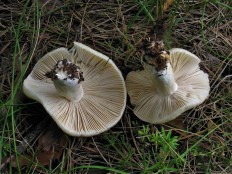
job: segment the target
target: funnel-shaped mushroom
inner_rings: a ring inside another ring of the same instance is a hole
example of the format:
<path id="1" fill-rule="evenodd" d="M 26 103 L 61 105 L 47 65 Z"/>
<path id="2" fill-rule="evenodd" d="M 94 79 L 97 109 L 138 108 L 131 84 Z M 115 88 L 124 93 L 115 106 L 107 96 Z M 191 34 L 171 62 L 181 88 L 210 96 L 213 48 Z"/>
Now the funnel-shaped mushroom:
<path id="1" fill-rule="evenodd" d="M 113 62 L 106 56 L 80 43 L 74 42 L 73 48 L 69 51 L 65 48 L 59 48 L 47 54 L 39 60 L 28 77 L 25 80 L 23 86 L 24 93 L 29 97 L 41 103 L 49 114 L 64 132 L 73 136 L 92 136 L 107 130 L 116 124 L 120 119 L 126 106 L 126 90 L 124 80 L 119 70 Z"/>
<path id="2" fill-rule="evenodd" d="M 175 118 L 185 111 L 202 103 L 207 98 L 210 89 L 209 84 L 208 75 L 199 69 L 199 65 L 200 59 L 193 54 L 183 49 L 175 48 L 169 51 L 165 51 L 163 42 L 149 41 L 149 43 L 144 44 L 145 47 L 143 51 L 143 64 L 144 70 L 140 71 L 134 71 L 129 73 L 126 79 L 126 85 L 128 93 L 130 97 L 131 104 L 135 106 L 133 110 L 135 115 L 144 121 L 151 123 L 158 124 L 167 122 Z"/>

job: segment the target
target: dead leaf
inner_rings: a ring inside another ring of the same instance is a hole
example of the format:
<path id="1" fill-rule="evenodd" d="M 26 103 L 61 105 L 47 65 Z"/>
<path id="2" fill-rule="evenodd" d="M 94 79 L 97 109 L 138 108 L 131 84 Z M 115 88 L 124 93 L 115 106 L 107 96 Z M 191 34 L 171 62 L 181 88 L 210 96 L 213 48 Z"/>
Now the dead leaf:
<path id="1" fill-rule="evenodd" d="M 173 4 L 174 0 L 167 0 L 165 4 L 164 2 L 163 10 L 164 12 L 167 11 L 168 8 Z"/>
<path id="2" fill-rule="evenodd" d="M 216 127 L 216 124 L 212 121 L 214 120 L 209 120 L 207 124 L 207 128 L 209 132 Z"/>
<path id="3" fill-rule="evenodd" d="M 33 160 L 31 156 L 27 155 L 20 155 L 18 158 L 18 165 L 17 164 L 15 157 L 13 158 L 12 159 L 11 163 L 12 167 L 18 168 L 16 167 L 19 165 L 20 167 L 24 166 L 28 166 L 32 163 L 32 159 Z"/>
<path id="4" fill-rule="evenodd" d="M 68 140 L 66 136 L 55 123 L 51 124 L 47 130 L 38 140 L 38 148 L 37 146 L 38 151 L 36 156 L 39 163 L 43 164 L 44 165 L 49 165 L 52 160 L 58 160 L 61 158 L 64 148 L 66 148 L 67 144 L 68 144 Z"/>
<path id="5" fill-rule="evenodd" d="M 169 125 L 182 130 L 186 130 L 186 125 L 184 123 L 183 117 L 180 116 L 175 119 L 168 122 L 166 123 Z"/>
<path id="6" fill-rule="evenodd" d="M 40 136 L 40 138 L 38 140 L 38 144 L 37 149 L 41 151 L 51 151 L 54 147 L 55 149 L 55 150 L 59 151 L 68 145 L 67 144 L 68 141 L 65 135 L 60 129 L 58 126 L 53 123 L 52 123 L 44 134 Z"/>
<path id="7" fill-rule="evenodd" d="M 60 160 L 61 157 L 64 149 L 67 147 L 68 141 L 67 137 L 66 136 L 59 128 L 55 123 L 53 123 L 49 125 L 47 130 L 40 136 L 38 140 L 38 144 L 36 148 L 37 150 L 35 154 L 33 156 L 32 154 L 22 155 L 18 158 L 19 166 L 27 166 L 32 164 L 32 161 L 34 164 L 39 163 L 46 166 L 46 165 L 50 165 L 50 163 L 54 160 Z M 13 167 L 17 167 L 17 164 L 15 159 L 13 158 L 11 162 Z"/>
<path id="8" fill-rule="evenodd" d="M 41 164 L 45 166 L 47 165 L 51 165 L 49 164 L 54 160 L 59 160 L 62 154 L 59 150 L 59 152 L 55 151 L 49 151 L 45 152 L 45 151 L 43 152 L 38 152 L 36 156 L 37 161 Z"/>

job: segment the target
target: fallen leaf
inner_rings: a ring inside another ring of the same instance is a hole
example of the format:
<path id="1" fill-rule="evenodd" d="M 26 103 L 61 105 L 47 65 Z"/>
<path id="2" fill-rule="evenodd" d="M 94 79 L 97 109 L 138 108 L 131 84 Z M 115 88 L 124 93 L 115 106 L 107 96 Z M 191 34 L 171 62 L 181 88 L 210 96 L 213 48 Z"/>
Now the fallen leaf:
<path id="1" fill-rule="evenodd" d="M 55 150 L 59 151 L 65 147 L 67 146 L 67 139 L 65 135 L 56 124 L 52 123 L 46 131 L 46 132 L 39 137 L 38 142 L 37 150 L 44 151 L 49 151 L 53 150 L 54 147 L 55 149 Z"/>
<path id="2" fill-rule="evenodd" d="M 49 125 L 47 130 L 40 136 L 38 140 L 38 144 L 36 148 L 37 149 L 35 155 L 29 154 L 19 156 L 18 161 L 20 167 L 23 166 L 27 166 L 33 164 L 39 163 L 45 166 L 50 164 L 53 160 L 60 160 L 61 157 L 64 149 L 67 147 L 68 141 L 67 137 L 66 136 L 59 128 L 56 124 L 53 123 Z M 13 167 L 17 167 L 17 163 L 14 157 L 11 162 L 11 163 Z"/>
<path id="3" fill-rule="evenodd" d="M 37 146 L 38 151 L 36 156 L 39 163 L 43 164 L 44 165 L 49 165 L 52 160 L 58 160 L 61 158 L 64 148 L 66 148 L 67 144 L 68 144 L 68 140 L 66 136 L 55 123 L 51 124 L 47 130 L 38 140 L 38 148 Z"/>
<path id="4" fill-rule="evenodd" d="M 167 11 L 168 8 L 173 4 L 174 0 L 167 0 L 165 4 L 164 2 L 163 10 L 164 12 Z"/>
<path id="5" fill-rule="evenodd" d="M 175 119 L 168 122 L 166 123 L 169 125 L 182 130 L 186 130 L 186 125 L 184 123 L 183 117 L 180 116 Z"/>
<path id="6" fill-rule="evenodd" d="M 17 167 L 19 164 L 20 167 L 24 166 L 28 166 L 32 163 L 32 159 L 33 160 L 31 156 L 27 155 L 20 155 L 18 158 L 18 160 L 17 161 L 14 156 L 14 159 L 13 157 L 11 163 L 12 167 L 18 168 Z M 17 166 L 17 162 L 18 161 L 18 164 Z"/>
<path id="7" fill-rule="evenodd" d="M 213 120 L 209 119 L 208 123 L 207 124 L 207 128 L 209 132 L 217 126 L 214 122 Z"/>
<path id="8" fill-rule="evenodd" d="M 54 151 L 49 151 L 45 152 L 45 151 L 43 152 L 38 152 L 36 156 L 37 161 L 41 164 L 45 166 L 48 165 L 46 166 L 50 165 L 50 163 L 54 160 L 59 160 L 62 154 L 62 152 L 58 151 L 60 152 Z"/>

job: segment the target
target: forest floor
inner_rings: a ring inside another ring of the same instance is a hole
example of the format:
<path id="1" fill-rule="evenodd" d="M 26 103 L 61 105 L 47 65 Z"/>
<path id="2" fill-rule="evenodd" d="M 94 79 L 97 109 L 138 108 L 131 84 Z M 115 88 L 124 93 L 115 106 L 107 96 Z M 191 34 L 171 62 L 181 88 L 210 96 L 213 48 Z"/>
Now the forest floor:
<path id="1" fill-rule="evenodd" d="M 232 0 L 198 0 L 190 1 L 177 0 L 168 8 L 164 12 L 162 6 L 153 0 L 126 0 L 93 1 L 81 0 L 56 0 L 52 1 L 42 0 L 33 1 L 27 0 L 1 0 L 0 5 L 0 132 L 0 161 L 1 167 L 0 172 L 5 173 L 232 173 L 232 35 Z M 155 33 L 161 35 L 167 49 L 174 48 L 183 48 L 198 56 L 202 60 L 201 67 L 209 76 L 211 90 L 209 96 L 204 103 L 183 113 L 176 119 L 167 123 L 158 125 L 149 124 L 139 120 L 133 113 L 129 98 L 122 118 L 117 125 L 108 131 L 93 137 L 83 138 L 77 138 L 66 135 L 56 126 L 41 104 L 27 98 L 22 93 L 22 82 L 31 71 L 37 61 L 44 55 L 50 51 L 60 47 L 71 48 L 74 40 L 80 42 L 110 57 L 122 72 L 124 77 L 131 71 L 141 68 L 140 58 L 136 50 L 138 42 L 154 28 L 161 25 L 164 29 Z"/>

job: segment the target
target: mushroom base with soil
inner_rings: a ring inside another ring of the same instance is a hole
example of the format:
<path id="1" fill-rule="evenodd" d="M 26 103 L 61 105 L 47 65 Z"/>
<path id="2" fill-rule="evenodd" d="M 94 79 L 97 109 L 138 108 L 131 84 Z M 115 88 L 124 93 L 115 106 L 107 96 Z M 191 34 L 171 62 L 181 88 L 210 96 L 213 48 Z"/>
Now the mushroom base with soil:
<path id="1" fill-rule="evenodd" d="M 56 89 L 60 95 L 71 101 L 79 101 L 84 96 L 84 92 L 81 82 L 84 81 L 83 74 L 83 73 L 79 67 L 71 62 L 65 59 L 61 60 L 60 60 L 55 64 L 53 69 L 45 74 L 46 77 L 51 79 L 53 82 Z"/>

